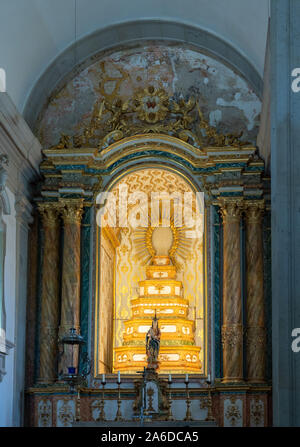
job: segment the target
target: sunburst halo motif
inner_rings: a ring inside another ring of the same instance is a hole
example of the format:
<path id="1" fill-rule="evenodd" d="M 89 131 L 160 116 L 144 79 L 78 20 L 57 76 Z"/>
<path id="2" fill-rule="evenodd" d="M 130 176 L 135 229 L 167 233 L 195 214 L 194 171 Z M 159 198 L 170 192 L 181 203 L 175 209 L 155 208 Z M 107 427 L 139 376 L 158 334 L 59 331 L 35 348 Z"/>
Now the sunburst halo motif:
<path id="1" fill-rule="evenodd" d="M 186 237 L 187 228 L 184 225 L 180 227 L 176 215 L 168 218 L 166 216 L 160 215 L 158 219 L 159 226 L 152 226 L 149 218 L 149 227 L 139 227 L 134 230 L 133 236 L 133 240 L 135 248 L 135 255 L 137 259 L 139 259 L 142 265 L 147 265 L 157 253 L 153 243 L 153 238 L 152 238 L 154 230 L 158 228 L 169 228 L 172 232 L 172 242 L 168 251 L 169 258 L 171 259 L 172 263 L 178 271 L 182 269 L 182 264 L 186 259 L 190 252 L 192 247 L 192 240 Z"/>
<path id="2" fill-rule="evenodd" d="M 135 111 L 138 112 L 138 116 L 141 121 L 145 121 L 148 123 L 154 124 L 164 119 L 169 109 L 168 108 L 169 101 L 168 97 L 166 93 L 162 88 L 156 90 L 152 85 L 142 90 L 137 93 L 135 99 Z"/>

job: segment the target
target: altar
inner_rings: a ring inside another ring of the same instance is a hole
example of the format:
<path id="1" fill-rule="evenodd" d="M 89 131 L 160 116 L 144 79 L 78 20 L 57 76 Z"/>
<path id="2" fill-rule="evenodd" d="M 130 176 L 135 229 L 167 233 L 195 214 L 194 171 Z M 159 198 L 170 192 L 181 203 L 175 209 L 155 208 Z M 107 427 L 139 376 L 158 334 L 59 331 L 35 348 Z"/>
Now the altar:
<path id="1" fill-rule="evenodd" d="M 222 426 L 268 426 L 271 420 L 270 407 L 271 389 L 266 318 L 266 295 L 268 291 L 269 245 L 269 198 L 265 193 L 268 183 L 264 176 L 264 164 L 255 147 L 240 140 L 237 135 L 221 134 L 205 119 L 199 103 L 193 98 L 176 104 L 164 89 L 149 85 L 128 99 L 110 103 L 97 99 L 85 128 L 71 136 L 63 133 L 58 142 L 45 150 L 40 169 L 44 179 L 36 198 L 35 240 L 38 248 L 32 284 L 32 304 L 38 299 L 36 337 L 32 342 L 30 383 L 25 392 L 29 426 L 72 426 L 76 424 L 98 425 L 167 424 L 204 424 Z M 149 351 L 148 336 L 151 331 L 160 335 Z M 150 350 L 156 357 L 149 363 Z"/>

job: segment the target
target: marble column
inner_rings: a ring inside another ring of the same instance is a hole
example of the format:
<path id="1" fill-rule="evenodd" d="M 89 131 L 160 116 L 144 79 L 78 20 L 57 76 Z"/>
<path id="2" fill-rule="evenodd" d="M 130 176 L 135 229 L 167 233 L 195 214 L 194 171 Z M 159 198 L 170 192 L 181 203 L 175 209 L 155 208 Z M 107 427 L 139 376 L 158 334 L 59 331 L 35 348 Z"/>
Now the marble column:
<path id="1" fill-rule="evenodd" d="M 243 380 L 243 336 L 242 313 L 241 284 L 240 247 L 240 223 L 242 208 L 242 200 L 234 198 L 225 198 L 220 200 L 220 206 L 223 223 L 223 314 L 222 337 L 223 359 L 223 382 L 239 382 Z"/>
<path id="2" fill-rule="evenodd" d="M 247 292 L 246 311 L 247 317 L 246 340 L 247 381 L 255 383 L 264 382 L 265 376 L 265 361 L 266 339 L 264 301 L 263 276 L 263 245 L 262 222 L 264 204 L 263 200 L 245 202 L 246 244 L 246 288 Z"/>
<path id="3" fill-rule="evenodd" d="M 56 201 L 55 203 L 39 203 L 38 208 L 42 218 L 44 233 L 44 245 L 42 265 L 42 285 L 41 308 L 40 341 L 40 352 L 39 375 L 38 381 L 44 383 L 50 383 L 55 381 L 57 377 L 57 357 L 58 335 L 59 313 L 59 215 L 58 210 L 59 206 Z"/>
<path id="4" fill-rule="evenodd" d="M 299 272 L 300 256 L 300 149 L 299 127 L 300 107 L 299 73 L 300 63 L 300 43 L 299 34 L 300 12 L 300 0 L 271 0 L 270 33 L 271 75 L 271 185 L 272 253 L 272 358 L 273 422 L 274 426 L 300 426 L 300 354 L 292 350 L 292 343 L 295 339 L 292 335 L 293 329 L 300 328 L 300 276 Z"/>
<path id="5" fill-rule="evenodd" d="M 61 309 L 61 317 L 59 333 L 60 337 L 69 332 L 70 328 L 75 328 L 78 333 L 80 332 L 80 244 L 81 220 L 83 209 L 83 199 L 60 199 L 61 211 L 64 224 L 63 268 L 62 269 L 62 286 Z M 71 347 L 69 352 L 65 352 L 60 369 L 66 372 L 67 366 L 71 366 Z M 78 351 L 74 352 L 73 366 L 77 366 L 78 358 Z"/>

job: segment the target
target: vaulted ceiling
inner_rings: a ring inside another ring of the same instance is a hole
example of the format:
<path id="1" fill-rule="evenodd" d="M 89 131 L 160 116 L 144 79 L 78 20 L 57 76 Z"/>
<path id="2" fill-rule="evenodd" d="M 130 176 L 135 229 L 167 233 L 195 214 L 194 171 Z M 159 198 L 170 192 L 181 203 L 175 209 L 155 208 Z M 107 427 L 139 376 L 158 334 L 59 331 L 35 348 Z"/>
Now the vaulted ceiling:
<path id="1" fill-rule="evenodd" d="M 269 0 L 153 0 L 149 1 L 133 0 L 127 1 L 119 0 L 2 0 L 0 18 L 0 66 L 6 70 L 7 78 L 7 91 L 19 110 L 25 117 L 32 127 L 40 108 L 45 102 L 50 92 L 62 78 L 66 76 L 76 65 L 100 50 L 143 39 L 167 39 L 195 45 L 226 60 L 246 77 L 251 85 L 258 91 L 263 72 L 268 18 Z"/>

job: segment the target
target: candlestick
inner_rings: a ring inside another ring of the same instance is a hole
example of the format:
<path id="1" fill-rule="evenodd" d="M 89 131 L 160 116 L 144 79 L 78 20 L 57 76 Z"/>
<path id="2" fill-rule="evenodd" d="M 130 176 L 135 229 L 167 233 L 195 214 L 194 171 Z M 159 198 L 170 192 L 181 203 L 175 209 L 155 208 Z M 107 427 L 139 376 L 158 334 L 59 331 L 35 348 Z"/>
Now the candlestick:
<path id="1" fill-rule="evenodd" d="M 192 419 L 190 409 L 191 400 L 190 400 L 188 384 L 188 377 L 186 377 L 186 382 L 185 380 L 186 388 L 186 415 L 184 419 L 184 421 L 192 421 Z M 186 376 L 188 376 L 187 374 Z"/>
<path id="2" fill-rule="evenodd" d="M 119 377 L 118 378 L 118 398 L 117 403 L 118 407 L 115 419 L 115 421 L 123 421 L 123 419 L 121 411 L 121 401 L 120 388 L 120 384 Z M 118 376 L 119 376 L 119 372 L 118 371 Z"/>
<path id="3" fill-rule="evenodd" d="M 76 413 L 75 418 L 76 422 L 79 422 L 80 420 L 80 389 L 78 386 L 78 390 L 76 402 Z"/>
<path id="4" fill-rule="evenodd" d="M 172 403 L 171 394 L 171 390 L 172 378 L 170 373 L 169 376 L 168 385 L 169 383 L 168 391 L 169 389 L 168 398 L 168 415 L 167 420 L 170 421 L 174 421 L 174 418 L 172 412 Z"/>
<path id="5" fill-rule="evenodd" d="M 103 374 L 102 377 L 102 398 L 100 404 L 100 410 L 99 419 L 97 420 L 104 421 L 106 420 L 105 417 L 104 404 L 105 406 L 104 395 L 104 390 L 106 382 L 105 381 L 105 374 Z"/>
<path id="6" fill-rule="evenodd" d="M 207 416 L 205 420 L 208 421 L 215 421 L 215 418 L 213 417 L 212 406 L 212 400 L 211 389 L 209 386 L 208 391 L 207 408 Z"/>

